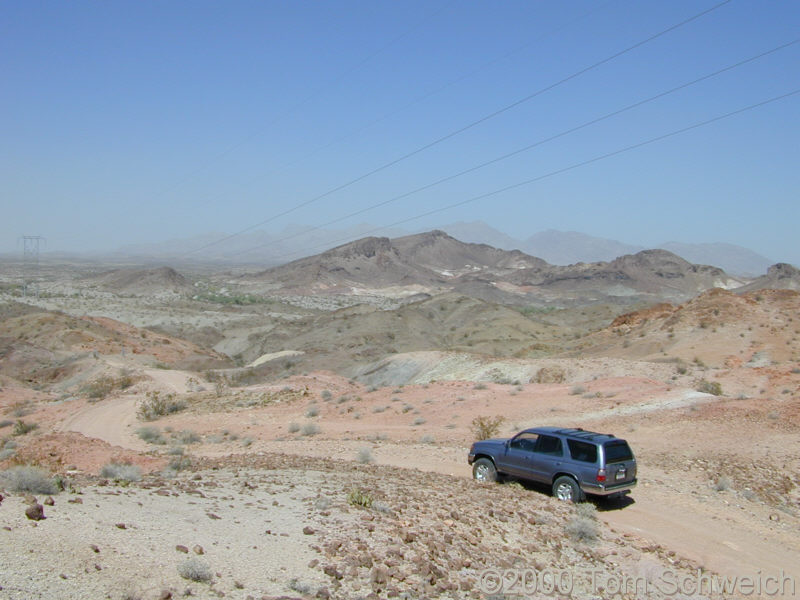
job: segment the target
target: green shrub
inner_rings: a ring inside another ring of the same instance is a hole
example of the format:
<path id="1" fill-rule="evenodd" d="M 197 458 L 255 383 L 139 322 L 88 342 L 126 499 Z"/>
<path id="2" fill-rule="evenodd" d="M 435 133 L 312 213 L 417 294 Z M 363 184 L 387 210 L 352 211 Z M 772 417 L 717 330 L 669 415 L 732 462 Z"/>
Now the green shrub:
<path id="1" fill-rule="evenodd" d="M 359 489 L 355 488 L 348 493 L 347 501 L 350 505 L 363 507 L 364 508 L 370 508 L 373 504 L 374 501 L 371 495 Z"/>

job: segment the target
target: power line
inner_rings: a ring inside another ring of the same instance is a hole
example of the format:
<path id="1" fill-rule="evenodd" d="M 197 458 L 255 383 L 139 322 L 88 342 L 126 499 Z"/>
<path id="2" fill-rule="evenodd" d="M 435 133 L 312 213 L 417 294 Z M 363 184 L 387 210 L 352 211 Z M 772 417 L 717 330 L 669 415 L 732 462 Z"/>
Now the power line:
<path id="1" fill-rule="evenodd" d="M 800 42 L 800 38 L 793 40 L 690 81 L 593 119 L 500 156 L 388 199 L 342 216 L 319 225 L 302 232 L 290 235 L 234 253 L 226 255 L 231 257 L 292 239 L 327 226 L 332 225 L 411 196 L 485 167 L 502 161 L 595 124 L 707 80 L 792 46 Z"/>
<path id="2" fill-rule="evenodd" d="M 278 169 L 253 178 L 242 184 L 247 186 L 271 174 L 282 173 L 298 163 L 315 154 L 350 138 L 408 109 L 454 85 L 455 85 L 527 48 L 544 39 L 562 31 L 570 26 L 603 9 L 616 0 L 609 0 L 608 2 L 593 8 L 559 27 L 548 31 L 532 40 L 511 49 L 499 56 L 491 59 L 430 91 L 418 96 L 409 102 L 394 110 L 368 122 L 354 130 L 322 145 L 285 164 Z M 187 252 L 189 254 L 223 243 L 277 219 L 286 214 L 280 214 L 240 230 Z M 225 196 L 221 193 L 204 197 L 203 201 L 215 200 Z"/>
<path id="3" fill-rule="evenodd" d="M 420 147 L 314 197 L 293 206 L 248 228 L 248 230 L 265 224 L 287 215 L 357 183 L 367 178 L 435 146 L 531 100 L 586 73 L 599 67 L 714 11 L 731 2 L 733 0 L 725 0 L 671 26 L 603 59 L 598 61 L 530 94 L 463 126 Z M 188 252 L 185 254 L 191 254 L 239 234 L 232 235 Z"/>
<path id="4" fill-rule="evenodd" d="M 513 184 L 432 210 L 422 213 L 364 232 L 362 236 L 377 232 L 435 214 L 481 200 L 549 178 L 594 163 L 682 134 L 781 100 L 800 94 L 800 88 L 794 90 L 742 108 L 690 125 L 611 152 L 607 153 Z M 348 242 L 352 238 L 342 238 L 327 243 L 309 247 L 303 250 L 319 248 L 327 246 L 331 243 Z M 291 252 L 277 257 L 292 256 L 300 252 Z"/>

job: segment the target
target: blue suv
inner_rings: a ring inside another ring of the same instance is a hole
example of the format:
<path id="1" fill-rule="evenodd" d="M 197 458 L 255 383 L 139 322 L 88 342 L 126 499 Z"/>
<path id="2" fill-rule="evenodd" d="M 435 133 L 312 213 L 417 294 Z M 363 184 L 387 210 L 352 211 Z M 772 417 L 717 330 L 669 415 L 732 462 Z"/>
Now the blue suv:
<path id="1" fill-rule="evenodd" d="M 551 487 L 554 496 L 564 501 L 581 502 L 588 495 L 609 497 L 627 494 L 636 484 L 637 467 L 635 458 L 627 442 L 612 435 L 592 432 L 581 429 L 566 429 L 554 427 L 538 427 L 524 430 L 509 439 L 494 439 L 478 441 L 473 444 L 468 455 L 468 462 L 473 466 L 473 477 L 479 481 L 496 481 L 502 476 L 510 476 L 545 484 Z"/>

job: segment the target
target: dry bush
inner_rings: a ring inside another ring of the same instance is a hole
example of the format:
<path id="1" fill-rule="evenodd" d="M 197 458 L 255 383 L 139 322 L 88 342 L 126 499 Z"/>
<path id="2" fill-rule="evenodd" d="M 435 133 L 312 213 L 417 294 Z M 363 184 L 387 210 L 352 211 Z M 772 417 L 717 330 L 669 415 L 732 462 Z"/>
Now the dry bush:
<path id="1" fill-rule="evenodd" d="M 359 450 L 356 456 L 356 461 L 360 463 L 365 464 L 374 462 L 374 456 L 373 458 L 370 448 L 364 447 Z"/>
<path id="2" fill-rule="evenodd" d="M 15 436 L 19 436 L 24 435 L 38 428 L 38 425 L 35 423 L 27 423 L 20 419 L 15 424 L 12 433 Z"/>
<path id="3" fill-rule="evenodd" d="M 186 408 L 186 402 L 182 400 L 176 400 L 174 394 L 170 393 L 162 396 L 159 391 L 152 391 L 147 393 L 147 399 L 141 402 L 138 408 L 137 413 L 139 418 L 146 421 L 156 420 L 157 418 L 178 412 Z"/>
<path id="4" fill-rule="evenodd" d="M 590 543 L 596 540 L 599 534 L 596 520 L 588 517 L 577 515 L 568 521 L 565 527 L 565 532 L 573 541 Z"/>
<path id="5" fill-rule="evenodd" d="M 478 440 L 483 440 L 493 438 L 498 436 L 502 425 L 505 422 L 505 418 L 501 416 L 490 417 L 486 416 L 481 416 L 474 418 L 471 424 L 471 430 L 475 439 Z"/>
<path id="6" fill-rule="evenodd" d="M 717 396 L 723 395 L 722 385 L 718 382 L 711 382 L 707 380 L 703 379 L 697 384 L 696 390 L 700 392 L 711 394 Z"/>
<path id="7" fill-rule="evenodd" d="M 307 423 L 302 426 L 301 431 L 301 435 L 306 436 L 310 436 L 318 434 L 321 431 L 318 425 L 314 423 Z"/>
<path id="8" fill-rule="evenodd" d="M 137 465 L 127 464 L 110 463 L 103 466 L 100 472 L 100 476 L 109 479 L 117 481 L 133 482 L 141 480 L 141 470 Z"/>
<path id="9" fill-rule="evenodd" d="M 15 492 L 28 492 L 34 494 L 46 494 L 50 495 L 58 493 L 59 489 L 54 479 L 45 470 L 32 466 L 15 466 L 0 473 L 0 486 Z"/>
<path id="10" fill-rule="evenodd" d="M 198 558 L 192 557 L 179 564 L 177 568 L 179 575 L 185 579 L 197 582 L 206 582 L 212 580 L 212 573 L 208 564 Z"/>
<path id="11" fill-rule="evenodd" d="M 158 428 L 150 426 L 146 426 L 135 430 L 140 439 L 146 442 L 154 444 L 166 444 L 166 441 Z"/>
<path id="12" fill-rule="evenodd" d="M 364 508 L 368 508 L 372 507 L 374 501 L 371 495 L 359 489 L 355 488 L 348 493 L 347 501 L 350 505 L 363 507 Z"/>

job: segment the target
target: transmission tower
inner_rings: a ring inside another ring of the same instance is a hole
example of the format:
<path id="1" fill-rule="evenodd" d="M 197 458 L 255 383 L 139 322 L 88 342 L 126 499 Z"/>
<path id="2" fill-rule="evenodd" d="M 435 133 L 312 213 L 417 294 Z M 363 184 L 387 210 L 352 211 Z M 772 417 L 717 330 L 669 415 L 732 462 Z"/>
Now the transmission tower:
<path id="1" fill-rule="evenodd" d="M 30 236 L 26 235 L 21 237 L 23 244 L 23 264 L 22 268 L 23 288 L 23 297 L 27 297 L 30 291 L 35 293 L 36 298 L 39 299 L 39 259 L 40 243 L 45 239 L 41 236 Z"/>

